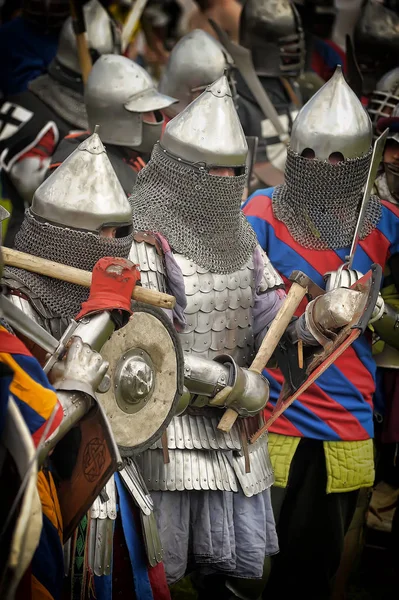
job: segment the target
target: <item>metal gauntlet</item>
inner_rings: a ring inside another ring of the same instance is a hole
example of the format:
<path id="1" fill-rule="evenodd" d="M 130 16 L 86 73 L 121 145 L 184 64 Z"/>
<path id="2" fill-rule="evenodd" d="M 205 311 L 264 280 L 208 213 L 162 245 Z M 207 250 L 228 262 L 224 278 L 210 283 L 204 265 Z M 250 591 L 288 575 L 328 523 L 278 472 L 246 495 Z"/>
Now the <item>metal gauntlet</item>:
<path id="1" fill-rule="evenodd" d="M 207 398 L 206 403 L 212 406 L 225 407 L 232 407 L 242 416 L 251 416 L 259 412 L 267 403 L 269 396 L 269 385 L 267 380 L 257 373 L 244 368 L 239 367 L 232 357 L 228 355 L 220 355 L 213 360 L 206 359 L 192 355 L 185 355 L 185 377 L 184 381 L 186 390 L 195 400 L 198 396 Z"/>

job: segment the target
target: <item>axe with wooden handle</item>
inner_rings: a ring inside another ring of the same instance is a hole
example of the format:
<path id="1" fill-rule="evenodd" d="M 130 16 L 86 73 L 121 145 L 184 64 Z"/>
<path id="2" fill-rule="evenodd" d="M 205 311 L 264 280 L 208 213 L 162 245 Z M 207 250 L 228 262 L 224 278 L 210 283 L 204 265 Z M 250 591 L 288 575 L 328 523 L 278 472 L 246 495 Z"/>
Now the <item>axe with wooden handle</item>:
<path id="1" fill-rule="evenodd" d="M 299 305 L 308 291 L 310 286 L 314 286 L 313 281 L 300 271 L 294 271 L 290 277 L 292 284 L 285 300 L 269 328 L 264 338 L 256 356 L 248 370 L 261 374 L 276 348 L 279 341 L 287 328 Z M 237 418 L 239 414 L 232 408 L 227 408 L 217 427 L 220 431 L 229 432 Z"/>
<path id="2" fill-rule="evenodd" d="M 86 287 L 90 287 L 92 278 L 92 272 L 79 269 L 35 256 L 17 251 L 6 247 L 1 247 L 4 263 L 6 265 L 20 268 L 35 273 Z M 162 308 L 171 309 L 175 306 L 176 300 L 173 296 L 154 290 L 147 289 L 140 286 L 135 286 L 132 297 L 135 301 L 145 303 Z"/>
<path id="3" fill-rule="evenodd" d="M 92 68 L 92 60 L 87 42 L 86 31 L 86 26 L 84 17 L 83 6 L 79 0 L 70 0 L 70 7 L 73 27 L 75 35 L 78 55 L 83 83 L 86 84 L 90 72 Z"/>

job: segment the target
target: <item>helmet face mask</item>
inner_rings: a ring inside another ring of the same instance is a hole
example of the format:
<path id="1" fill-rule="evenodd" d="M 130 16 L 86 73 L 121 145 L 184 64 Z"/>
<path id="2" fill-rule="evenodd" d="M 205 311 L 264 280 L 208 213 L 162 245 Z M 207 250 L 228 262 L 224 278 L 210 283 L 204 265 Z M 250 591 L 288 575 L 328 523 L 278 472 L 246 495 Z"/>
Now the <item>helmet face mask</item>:
<path id="1" fill-rule="evenodd" d="M 399 68 L 395 68 L 384 75 L 379 81 L 375 89 L 370 96 L 367 111 L 369 114 L 375 130 L 379 119 L 385 117 L 390 117 L 394 111 L 399 102 Z"/>
<path id="2" fill-rule="evenodd" d="M 241 13 L 240 28 L 240 44 L 251 51 L 255 70 L 259 75 L 297 77 L 303 71 L 305 58 L 304 36 L 300 17 L 294 5 L 287 0 L 279 0 L 277 5 L 269 0 L 247 0 Z"/>

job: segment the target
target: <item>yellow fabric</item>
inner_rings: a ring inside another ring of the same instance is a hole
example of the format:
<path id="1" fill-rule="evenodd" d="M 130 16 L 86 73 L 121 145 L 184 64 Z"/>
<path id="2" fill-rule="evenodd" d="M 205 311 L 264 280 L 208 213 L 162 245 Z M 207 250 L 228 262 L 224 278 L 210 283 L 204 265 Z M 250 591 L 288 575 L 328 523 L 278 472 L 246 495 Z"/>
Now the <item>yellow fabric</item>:
<path id="1" fill-rule="evenodd" d="M 364 441 L 346 442 L 323 442 L 326 460 L 327 478 L 327 493 L 347 492 L 372 486 L 374 482 L 374 454 L 373 441 L 369 439 Z M 275 485 L 282 488 L 287 486 L 291 463 L 301 438 L 269 433 L 269 451 L 275 475 Z"/>
<path id="2" fill-rule="evenodd" d="M 13 378 L 9 388 L 9 391 L 36 411 L 43 419 L 47 420 L 51 415 L 57 402 L 57 398 L 54 390 L 44 387 L 41 383 L 34 380 L 14 359 L 11 354 L 0 352 L 0 361 L 9 366 L 13 373 Z"/>
<path id="3" fill-rule="evenodd" d="M 271 433 L 269 433 L 268 442 L 269 452 L 275 476 L 275 481 L 274 485 L 278 487 L 287 487 L 290 466 L 301 438 L 297 437 L 292 437 Z"/>
<path id="4" fill-rule="evenodd" d="M 347 492 L 366 487 L 373 487 L 375 473 L 374 466 L 374 456 L 373 439 L 363 441 L 345 442 L 324 442 L 324 448 L 326 460 L 327 476 L 327 493 Z"/>
<path id="5" fill-rule="evenodd" d="M 45 473 L 41 470 L 38 474 L 38 483 L 37 485 L 42 507 L 43 514 L 46 515 L 53 525 L 57 530 L 62 543 L 63 539 L 63 525 L 61 511 L 55 486 L 53 478 L 50 472 Z"/>

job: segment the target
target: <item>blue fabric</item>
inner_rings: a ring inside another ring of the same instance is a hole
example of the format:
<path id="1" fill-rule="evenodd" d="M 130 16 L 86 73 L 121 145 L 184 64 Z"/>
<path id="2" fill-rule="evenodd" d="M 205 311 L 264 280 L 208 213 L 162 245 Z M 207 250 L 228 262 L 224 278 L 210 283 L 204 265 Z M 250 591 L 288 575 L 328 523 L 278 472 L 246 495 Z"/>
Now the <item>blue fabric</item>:
<path id="1" fill-rule="evenodd" d="M 45 33 L 36 28 L 21 17 L 17 17 L 1 25 L 0 30 L 0 90 L 4 96 L 8 96 L 26 91 L 29 82 L 42 74 L 46 73 L 48 65 L 55 56 L 58 44 L 58 34 L 50 33 Z"/>
<path id="2" fill-rule="evenodd" d="M 63 550 L 58 532 L 47 516 L 43 512 L 43 526 L 38 547 L 32 559 L 32 572 L 38 580 L 48 591 L 55 600 L 59 600 L 61 596 L 64 577 L 64 563 Z"/>
<path id="3" fill-rule="evenodd" d="M 369 338 L 365 335 L 360 338 L 296 401 L 272 427 L 272 431 L 287 435 L 301 436 L 328 441 L 341 440 L 348 441 L 366 439 L 373 436 L 373 422 L 372 397 L 375 390 L 376 367 Z M 294 269 L 301 270 L 320 286 L 324 287 L 323 274 L 329 270 L 328 264 L 342 264 L 350 248 L 317 251 L 304 248 L 295 242 L 285 226 L 274 217 L 271 200 L 273 188 L 257 191 L 244 203 L 243 210 L 256 233 L 260 244 L 268 255 L 273 265 L 286 281 Z M 357 248 L 352 268 L 366 274 L 372 263 L 379 263 L 383 268 L 389 257 L 399 252 L 399 210 L 383 201 L 381 218 L 375 230 Z M 271 409 L 280 394 L 282 376 L 278 370 L 268 369 L 265 373 L 270 383 L 270 405 L 266 411 Z"/>
<path id="4" fill-rule="evenodd" d="M 119 474 L 115 474 L 115 479 L 119 497 L 119 504 L 123 530 L 132 568 L 136 597 L 141 600 L 154 600 L 151 586 L 148 574 L 147 564 L 142 539 L 137 529 L 130 503 L 130 496 L 120 478 Z"/>
<path id="5" fill-rule="evenodd" d="M 95 575 L 94 577 L 96 597 L 96 600 L 112 600 L 112 575 L 108 575 L 98 576 Z"/>

